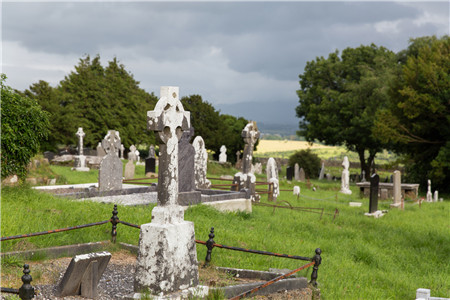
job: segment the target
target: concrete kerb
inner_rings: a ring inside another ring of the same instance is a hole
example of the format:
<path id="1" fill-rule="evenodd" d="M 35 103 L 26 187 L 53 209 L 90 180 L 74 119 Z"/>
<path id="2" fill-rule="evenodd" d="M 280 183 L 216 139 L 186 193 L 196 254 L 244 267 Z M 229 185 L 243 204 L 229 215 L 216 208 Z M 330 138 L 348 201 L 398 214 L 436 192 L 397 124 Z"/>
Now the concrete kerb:
<path id="1" fill-rule="evenodd" d="M 116 244 L 120 248 L 128 251 L 133 254 L 138 254 L 138 246 L 125 243 L 121 243 L 113 244 L 109 241 L 102 241 L 100 242 L 79 244 L 39 249 L 1 253 L 1 257 L 16 256 L 26 259 L 30 259 L 33 257 L 44 257 L 48 259 L 73 256 L 92 252 L 104 250 Z M 218 270 L 232 274 L 240 278 L 245 278 L 260 279 L 265 281 L 217 288 L 214 289 L 222 289 L 226 297 L 232 297 L 262 284 L 267 281 L 279 276 L 283 273 L 230 268 L 218 267 Z M 307 279 L 303 277 L 294 278 L 292 276 L 288 278 L 280 280 L 257 292 L 255 295 L 264 295 L 273 293 L 284 290 L 288 290 L 303 289 L 308 287 Z M 163 299 L 171 299 L 169 296 Z M 132 296 L 128 299 L 133 299 Z"/>

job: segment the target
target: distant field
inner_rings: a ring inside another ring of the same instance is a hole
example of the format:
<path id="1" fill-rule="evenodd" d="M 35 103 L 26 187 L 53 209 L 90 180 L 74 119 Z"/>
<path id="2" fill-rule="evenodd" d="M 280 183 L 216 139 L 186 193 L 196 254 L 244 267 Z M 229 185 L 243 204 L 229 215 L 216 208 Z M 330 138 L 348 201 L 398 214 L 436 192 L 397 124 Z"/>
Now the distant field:
<path id="1" fill-rule="evenodd" d="M 336 147 L 327 146 L 318 144 L 314 144 L 310 145 L 308 142 L 304 141 L 277 140 L 260 140 L 255 154 L 261 154 L 271 152 L 283 152 L 294 151 L 311 148 L 312 149 L 327 148 L 331 149 Z"/>

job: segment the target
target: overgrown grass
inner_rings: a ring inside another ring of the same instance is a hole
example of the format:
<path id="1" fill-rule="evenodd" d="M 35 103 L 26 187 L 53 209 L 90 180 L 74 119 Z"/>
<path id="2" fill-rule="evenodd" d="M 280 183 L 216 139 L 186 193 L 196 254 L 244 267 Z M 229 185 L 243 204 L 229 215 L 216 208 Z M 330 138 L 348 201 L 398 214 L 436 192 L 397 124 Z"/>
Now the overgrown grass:
<path id="1" fill-rule="evenodd" d="M 334 221 L 331 215 L 324 215 L 320 220 L 320 215 L 287 209 L 278 209 L 273 213 L 272 208 L 253 206 L 252 214 L 240 213 L 221 213 L 210 207 L 202 205 L 189 208 L 185 214 L 185 219 L 195 222 L 196 239 L 207 240 L 210 228 L 215 227 L 215 242 L 226 245 L 312 257 L 316 248 L 321 247 L 323 260 L 319 270 L 319 282 L 323 299 L 414 299 L 416 288 L 429 288 L 435 297 L 448 297 L 450 293 L 450 267 L 448 255 L 450 251 L 450 208 L 448 196 L 444 195 L 446 201 L 439 203 L 423 203 L 421 207 L 408 202 L 404 211 L 390 210 L 388 214 L 378 220 L 363 216 L 368 209 L 368 198 L 360 198 L 356 187 L 352 186 L 353 195 L 339 194 L 340 182 L 312 181 L 308 186 L 304 183 L 294 183 L 301 186 L 301 196 L 298 200 L 290 191 L 281 192 L 279 203 L 285 200 L 295 206 L 324 208 L 326 213 L 333 213 L 337 207 L 339 215 Z M 99 203 L 70 201 L 38 192 L 26 187 L 4 187 L 2 191 L 1 236 L 7 236 L 54 229 L 110 219 L 113 206 Z M 2 252 L 106 240 L 110 238 L 111 224 L 32 238 L 2 242 Z M 272 268 L 297 268 L 306 262 L 251 254 L 215 248 L 212 255 L 212 264 L 219 266 L 265 270 Z M 148 206 L 130 207 L 119 206 L 119 219 L 139 225 L 150 222 L 152 205 Z M 117 241 L 138 245 L 139 230 L 119 224 Z M 198 260 L 203 261 L 206 255 L 206 247 L 197 244 Z M 291 189 L 295 184 L 281 180 L 281 189 Z M 363 207 L 348 207 L 350 200 L 363 202 Z M 388 209 L 391 201 L 379 202 L 379 209 Z M 219 167 L 214 172 L 231 173 L 235 170 Z M 299 272 L 303 276 L 310 276 L 312 269 Z M 80 180 L 71 176 L 70 171 L 66 176 L 71 182 Z M 265 176 L 259 175 L 258 180 Z M 266 202 L 264 195 L 262 201 Z"/>

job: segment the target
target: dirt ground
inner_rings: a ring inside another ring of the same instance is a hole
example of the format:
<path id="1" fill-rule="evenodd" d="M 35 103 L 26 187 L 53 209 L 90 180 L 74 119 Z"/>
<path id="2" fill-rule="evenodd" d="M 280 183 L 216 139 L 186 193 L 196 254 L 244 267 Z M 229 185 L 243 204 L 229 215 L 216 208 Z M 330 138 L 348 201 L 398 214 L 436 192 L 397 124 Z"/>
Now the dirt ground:
<path id="1" fill-rule="evenodd" d="M 116 299 L 120 299 L 125 296 L 133 293 L 134 272 L 136 261 L 136 256 L 124 250 L 112 253 L 112 257 L 101 279 L 98 287 L 99 295 L 98 300 Z M 37 291 L 36 299 L 65 299 L 69 300 L 76 299 L 86 299 L 78 296 L 61 298 L 54 296 L 56 286 L 63 276 L 72 258 L 66 256 L 65 258 L 51 259 L 40 261 L 34 261 L 28 262 L 33 280 L 32 284 Z M 252 280 L 233 277 L 212 267 L 203 268 L 199 266 L 199 270 L 200 284 L 204 285 L 217 287 L 231 285 L 241 284 L 260 280 Z M 23 284 L 20 279 L 24 267 L 18 262 L 10 261 L 8 262 L 2 262 L 1 283 L 1 287 L 11 287 L 18 288 Z M 312 299 L 312 292 L 310 288 L 301 290 L 283 291 L 277 293 L 264 296 L 256 296 L 252 299 L 271 299 L 276 300 L 289 299 L 308 300 Z M 1 299 L 8 299 L 10 294 L 2 294 Z"/>

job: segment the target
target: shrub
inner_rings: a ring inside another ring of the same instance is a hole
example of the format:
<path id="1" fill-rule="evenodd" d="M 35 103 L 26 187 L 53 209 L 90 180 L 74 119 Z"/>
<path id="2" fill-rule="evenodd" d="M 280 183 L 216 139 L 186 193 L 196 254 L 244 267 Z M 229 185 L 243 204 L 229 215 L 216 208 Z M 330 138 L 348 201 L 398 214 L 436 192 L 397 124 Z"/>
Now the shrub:
<path id="1" fill-rule="evenodd" d="M 306 177 L 311 179 L 318 178 L 319 172 L 321 165 L 321 161 L 317 154 L 313 153 L 309 148 L 305 150 L 301 150 L 296 152 L 289 157 L 288 166 L 294 166 L 298 162 L 299 167 L 303 168 L 305 172 Z"/>
<path id="2" fill-rule="evenodd" d="M 22 180 L 26 177 L 27 171 L 27 166 L 31 159 L 39 150 L 41 140 L 47 137 L 49 130 L 49 120 L 48 113 L 44 112 L 35 100 L 22 96 L 3 83 L 6 79 L 5 74 L 1 74 L 0 82 L 1 88 L 1 179 L 16 173 Z"/>

